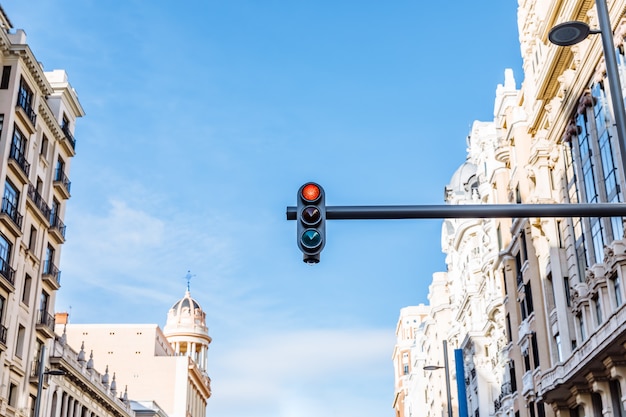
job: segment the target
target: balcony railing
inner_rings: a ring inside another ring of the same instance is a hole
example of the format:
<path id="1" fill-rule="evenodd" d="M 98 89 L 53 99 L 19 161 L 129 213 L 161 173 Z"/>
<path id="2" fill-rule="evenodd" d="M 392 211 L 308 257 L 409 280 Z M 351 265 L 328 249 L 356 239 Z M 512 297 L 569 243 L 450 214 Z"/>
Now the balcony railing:
<path id="1" fill-rule="evenodd" d="M 510 382 L 505 382 L 501 387 L 501 392 L 499 396 L 495 401 L 494 399 L 494 411 L 497 412 L 501 407 L 506 397 L 511 395 L 512 393 L 512 387 Z"/>
<path id="2" fill-rule="evenodd" d="M 45 260 L 43 269 L 42 274 L 45 276 L 53 277 L 57 284 L 60 284 L 60 278 L 61 272 L 54 264 L 51 260 Z"/>
<path id="3" fill-rule="evenodd" d="M 6 346 L 7 342 L 7 329 L 4 325 L 0 325 L 0 343 Z"/>
<path id="4" fill-rule="evenodd" d="M 67 125 L 63 125 L 65 126 L 62 126 L 62 130 L 65 136 L 68 140 L 70 143 L 73 150 L 75 150 L 76 142 L 76 140 L 70 131 Z"/>
<path id="5" fill-rule="evenodd" d="M 16 161 L 18 165 L 27 176 L 29 175 L 30 165 L 26 159 L 25 155 L 22 152 L 16 145 L 17 144 L 12 144 L 9 156 L 11 160 L 12 159 Z"/>
<path id="6" fill-rule="evenodd" d="M 1 275 L 13 286 L 15 286 L 15 270 L 11 268 L 7 261 L 1 258 L 0 259 L 0 275 Z"/>
<path id="7" fill-rule="evenodd" d="M 50 219 L 50 228 L 58 230 L 61 236 L 65 239 L 66 226 L 59 217 L 59 216 L 55 214 L 51 214 Z"/>
<path id="8" fill-rule="evenodd" d="M 19 212 L 16 204 L 12 201 L 5 197 L 2 200 L 1 212 L 7 214 L 10 219 L 21 229 L 23 216 Z"/>
<path id="9" fill-rule="evenodd" d="M 70 193 L 71 183 L 71 182 L 61 168 L 57 168 L 55 172 L 54 182 L 60 182 L 64 187 L 67 191 L 68 195 Z"/>
<path id="10" fill-rule="evenodd" d="M 27 116 L 34 126 L 36 121 L 36 114 L 32 108 L 28 100 L 27 101 L 28 96 L 23 95 L 19 94 L 21 95 L 18 95 L 17 105 L 23 109 L 27 115 Z"/>
<path id="11" fill-rule="evenodd" d="M 27 194 L 29 198 L 33 201 L 35 205 L 42 213 L 46 219 L 50 219 L 50 208 L 32 184 L 29 184 L 29 186 Z"/>
<path id="12" fill-rule="evenodd" d="M 44 327 L 52 331 L 54 330 L 55 321 L 55 317 L 49 313 L 45 310 L 39 310 L 36 324 Z"/>

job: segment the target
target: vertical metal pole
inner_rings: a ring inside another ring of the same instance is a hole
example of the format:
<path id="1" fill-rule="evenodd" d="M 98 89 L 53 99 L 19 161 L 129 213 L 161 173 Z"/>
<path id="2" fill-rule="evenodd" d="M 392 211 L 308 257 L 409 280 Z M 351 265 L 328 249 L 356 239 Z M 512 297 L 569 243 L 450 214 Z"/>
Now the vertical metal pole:
<path id="1" fill-rule="evenodd" d="M 45 345 L 42 345 L 39 359 L 38 368 L 38 378 L 37 393 L 35 401 L 34 412 L 34 417 L 39 417 L 40 411 L 42 390 L 44 371 Z"/>
<path id="2" fill-rule="evenodd" d="M 445 379 L 446 385 L 447 401 L 448 417 L 453 417 L 452 405 L 451 401 L 450 378 L 449 370 L 448 353 L 447 344 L 447 340 L 443 340 L 444 361 Z"/>
<path id="3" fill-rule="evenodd" d="M 606 0 L 595 0 L 596 5 L 606 67 L 608 81 L 618 137 L 622 167 L 622 178 L 626 180 L 626 114 L 619 75 L 619 71 L 615 54 L 615 48 L 613 40 L 613 34 Z"/>

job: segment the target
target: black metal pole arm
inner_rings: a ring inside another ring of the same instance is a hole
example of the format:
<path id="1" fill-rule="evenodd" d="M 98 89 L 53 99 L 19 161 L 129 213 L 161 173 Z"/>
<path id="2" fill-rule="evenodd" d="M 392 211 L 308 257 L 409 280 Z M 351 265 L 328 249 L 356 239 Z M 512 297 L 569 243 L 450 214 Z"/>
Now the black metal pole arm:
<path id="1" fill-rule="evenodd" d="M 326 220 L 359 220 L 392 219 L 434 219 L 457 218 L 509 218 L 544 217 L 626 217 L 626 203 L 598 203 L 588 204 L 501 204 L 465 205 L 414 205 L 380 206 L 326 206 Z M 289 206 L 286 211 L 286 220 L 297 220 L 297 207 Z"/>

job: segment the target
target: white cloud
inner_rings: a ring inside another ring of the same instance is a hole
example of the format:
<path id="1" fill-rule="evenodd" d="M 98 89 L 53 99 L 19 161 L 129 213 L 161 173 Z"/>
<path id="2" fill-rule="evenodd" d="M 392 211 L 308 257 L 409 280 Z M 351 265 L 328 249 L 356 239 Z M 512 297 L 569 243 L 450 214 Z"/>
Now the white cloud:
<path id="1" fill-rule="evenodd" d="M 211 352 L 209 361 L 215 357 L 217 362 L 208 370 L 213 380 L 213 396 L 209 401 L 208 416 L 253 417 L 276 416 L 283 417 L 355 416 L 381 415 L 381 411 L 392 411 L 369 409 L 369 398 L 387 394 L 391 405 L 392 370 L 390 356 L 395 341 L 388 330 L 365 330 L 343 329 L 334 330 L 302 329 L 297 331 L 276 333 L 257 337 L 243 338 L 245 342 L 231 350 Z M 362 384 L 363 388 L 358 397 L 354 396 L 354 387 Z M 243 403 L 254 404 L 253 408 L 247 409 Z M 227 345 L 219 349 L 229 349 Z"/>

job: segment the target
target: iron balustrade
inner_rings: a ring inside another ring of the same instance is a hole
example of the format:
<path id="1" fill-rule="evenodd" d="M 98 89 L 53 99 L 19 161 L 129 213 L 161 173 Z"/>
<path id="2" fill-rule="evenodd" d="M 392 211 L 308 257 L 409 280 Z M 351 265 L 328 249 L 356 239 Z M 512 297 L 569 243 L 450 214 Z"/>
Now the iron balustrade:
<path id="1" fill-rule="evenodd" d="M 63 238 L 65 239 L 66 226 L 59 217 L 59 216 L 55 214 L 51 214 L 50 219 L 50 228 L 53 229 L 57 229 Z"/>
<path id="2" fill-rule="evenodd" d="M 16 225 L 21 229 L 23 216 L 19 212 L 15 203 L 6 197 L 3 197 L 2 201 L 1 212 L 7 214 Z"/>
<path id="3" fill-rule="evenodd" d="M 67 125 L 63 125 L 65 126 L 62 126 L 62 130 L 65 136 L 68 140 L 70 143 L 73 150 L 75 150 L 76 142 L 76 140 L 70 131 Z"/>
<path id="4" fill-rule="evenodd" d="M 70 191 L 71 185 L 71 182 L 61 168 L 57 168 L 55 172 L 54 182 L 61 182 L 69 194 Z"/>
<path id="5" fill-rule="evenodd" d="M 30 199 L 34 202 L 35 206 L 39 209 L 46 219 L 50 219 L 50 214 L 51 210 L 43 198 L 32 184 L 29 184 L 29 186 L 27 194 Z"/>
<path id="6" fill-rule="evenodd" d="M 44 266 L 42 274 L 46 276 L 50 276 L 54 278 L 57 283 L 60 284 L 60 277 L 61 273 L 51 260 L 45 260 L 44 262 Z"/>
<path id="7" fill-rule="evenodd" d="M 23 153 L 17 146 L 15 143 L 12 143 L 9 158 L 15 160 L 18 165 L 27 176 L 29 175 L 30 165 L 26 159 L 25 155 Z"/>
<path id="8" fill-rule="evenodd" d="M 494 412 L 498 412 L 500 409 L 502 405 L 503 401 L 505 397 L 511 395 L 513 392 L 512 387 L 510 382 L 504 382 L 501 388 L 501 392 L 499 396 L 495 401 L 494 399 Z"/>
<path id="9" fill-rule="evenodd" d="M 35 324 L 43 326 L 53 331 L 54 329 L 55 321 L 55 317 L 49 313 L 45 310 L 39 310 L 38 312 L 37 323 Z"/>
<path id="10" fill-rule="evenodd" d="M 11 268 L 8 262 L 2 258 L 0 258 L 0 275 L 1 275 L 13 286 L 15 286 L 15 269 Z"/>
<path id="11" fill-rule="evenodd" d="M 18 97 L 17 104 L 19 107 L 23 109 L 34 126 L 36 122 L 36 115 L 35 111 L 31 108 L 29 97 L 25 95 L 20 94 Z"/>

